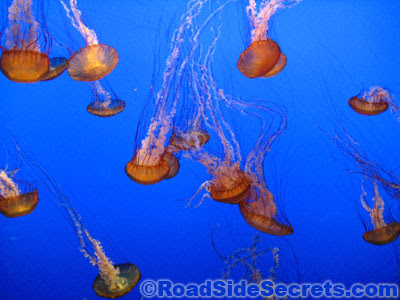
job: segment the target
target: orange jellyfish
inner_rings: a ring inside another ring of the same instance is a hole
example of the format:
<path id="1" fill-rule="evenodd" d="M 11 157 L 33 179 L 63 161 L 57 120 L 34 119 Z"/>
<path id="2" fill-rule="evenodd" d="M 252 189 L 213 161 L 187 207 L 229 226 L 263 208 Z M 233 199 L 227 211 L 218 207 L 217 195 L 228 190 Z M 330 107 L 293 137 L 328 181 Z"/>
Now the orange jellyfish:
<path id="1" fill-rule="evenodd" d="M 0 62 L 0 68 L 3 74 L 9 79 L 16 82 L 27 83 L 32 83 L 40 81 L 43 76 L 48 73 L 50 65 L 48 54 L 51 43 L 51 38 L 46 29 L 43 11 L 43 2 L 37 1 L 38 5 L 34 6 L 32 0 L 13 0 L 8 10 L 8 16 L 6 28 L 4 35 L 5 37 L 5 47 L 1 47 L 2 51 Z M 38 10 L 39 21 L 35 18 L 34 9 Z"/>
<path id="2" fill-rule="evenodd" d="M 362 182 L 362 193 L 360 198 L 362 206 L 365 211 L 369 213 L 373 229 L 368 231 L 363 234 L 363 239 L 367 242 L 371 244 L 378 245 L 385 245 L 390 243 L 397 239 L 400 234 L 400 225 L 397 221 L 393 221 L 387 224 L 384 220 L 384 214 L 383 216 L 385 205 L 383 199 L 379 193 L 377 181 L 372 179 L 374 196 L 372 199 L 374 205 L 369 206 L 366 200 L 365 179 Z"/>
<path id="3" fill-rule="evenodd" d="M 359 143 L 344 130 L 344 138 L 337 134 L 329 136 L 339 149 L 345 154 L 352 157 L 361 171 L 352 173 L 360 173 L 364 176 L 361 187 L 362 192 L 360 197 L 361 205 L 364 210 L 369 216 L 369 223 L 372 224 L 372 229 L 363 221 L 366 231 L 363 235 L 363 239 L 370 244 L 379 245 L 384 245 L 393 242 L 400 234 L 400 224 L 394 220 L 385 221 L 385 206 L 388 206 L 388 201 L 384 201 L 377 186 L 381 185 L 388 195 L 392 198 L 398 198 L 400 187 L 398 183 L 392 182 L 392 179 L 398 177 L 387 171 L 377 163 L 369 160 L 365 155 Z M 370 182 L 372 187 L 373 195 L 370 205 L 366 199 L 367 193 L 366 186 L 365 182 Z"/>
<path id="4" fill-rule="evenodd" d="M 125 107 L 125 102 L 117 98 L 112 90 L 110 92 L 105 89 L 99 81 L 95 81 L 90 83 L 92 90 L 93 96 L 93 100 L 87 107 L 88 112 L 99 117 L 111 117 L 116 115 L 123 111 Z"/>
<path id="5" fill-rule="evenodd" d="M 81 20 L 81 12 L 77 7 L 77 0 L 70 0 L 69 2 L 70 8 L 61 0 L 61 2 L 72 24 L 80 33 L 85 40 L 86 46 L 77 51 L 70 57 L 68 67 L 68 72 L 71 77 L 72 78 L 78 81 L 96 81 L 106 76 L 112 72 L 116 66 L 119 60 L 118 53 L 113 47 L 99 43 L 97 36 L 94 30 L 88 28 Z"/>
<path id="6" fill-rule="evenodd" d="M 349 106 L 356 112 L 360 114 L 369 116 L 376 115 L 380 114 L 387 110 L 392 101 L 391 102 L 391 97 L 388 91 L 378 86 L 379 87 L 373 87 L 368 90 L 363 92 L 356 96 L 350 98 L 348 102 Z"/>
<path id="7" fill-rule="evenodd" d="M 151 103 L 154 110 L 152 117 L 140 121 L 135 139 L 135 147 L 133 156 L 124 169 L 129 178 L 138 183 L 147 185 L 154 184 L 171 177 L 175 172 L 170 171 L 173 167 L 177 171 L 177 164 L 175 159 L 170 160 L 169 154 L 179 151 L 187 141 L 181 142 L 173 137 L 170 144 L 169 138 L 173 129 L 173 125 L 177 110 L 186 86 L 191 85 L 187 81 L 188 66 L 193 62 L 193 58 L 200 45 L 200 39 L 201 34 L 210 22 L 231 0 L 226 2 L 209 14 L 203 22 L 199 16 L 201 12 L 204 1 L 197 0 L 192 2 L 182 16 L 180 25 L 174 32 L 171 41 L 170 47 L 171 51 L 166 61 L 161 84 L 157 92 L 153 94 L 153 90 L 151 87 Z M 201 22 L 199 27 L 194 20 Z"/>
<path id="8" fill-rule="evenodd" d="M 48 72 L 42 76 L 41 81 L 49 81 L 54 79 L 58 77 L 67 69 L 68 65 L 68 59 L 64 57 L 52 57 L 54 58 L 50 58 L 50 67 Z"/>
<path id="9" fill-rule="evenodd" d="M 268 34 L 268 24 L 271 17 L 275 14 L 277 10 L 299 3 L 302 0 L 294 0 L 290 1 L 286 0 L 262 0 L 258 10 L 255 0 L 249 0 L 249 4 L 246 8 L 247 15 L 249 19 L 251 30 L 251 45 L 243 52 L 241 54 L 237 64 L 237 67 L 243 75 L 249 78 L 254 78 L 263 77 L 265 78 L 274 76 L 281 72 L 286 65 L 287 56 L 282 53 L 278 44 L 271 39 Z"/>
<path id="10" fill-rule="evenodd" d="M 99 274 L 95 279 L 93 285 L 93 289 L 98 296 L 113 299 L 121 297 L 129 293 L 137 284 L 141 277 L 140 269 L 134 264 L 130 263 L 114 264 L 106 255 L 102 245 L 99 241 L 92 237 L 88 230 L 84 225 L 81 217 L 63 192 L 60 186 L 50 175 L 45 169 L 36 162 L 28 152 L 23 151 L 14 136 L 11 136 L 18 151 L 20 157 L 23 162 L 32 172 L 36 176 L 37 180 L 45 186 L 56 201 L 65 211 L 70 220 L 76 234 L 80 247 L 80 252 L 89 260 L 92 265 L 98 268 Z"/>
<path id="11" fill-rule="evenodd" d="M 0 213 L 7 217 L 11 218 L 24 216 L 32 213 L 35 209 L 39 201 L 38 190 L 29 186 L 26 192 L 22 193 L 19 186 L 13 178 L 15 175 L 17 170 L 13 172 L 7 172 L 3 170 L 0 170 Z"/>

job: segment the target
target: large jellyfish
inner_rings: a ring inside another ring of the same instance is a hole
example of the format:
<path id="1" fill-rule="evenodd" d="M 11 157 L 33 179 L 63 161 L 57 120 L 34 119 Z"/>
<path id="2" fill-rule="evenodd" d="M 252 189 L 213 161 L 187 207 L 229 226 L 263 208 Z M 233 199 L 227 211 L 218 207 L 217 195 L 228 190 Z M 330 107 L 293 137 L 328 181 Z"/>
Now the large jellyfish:
<path id="1" fill-rule="evenodd" d="M 186 11 L 181 17 L 179 26 L 174 32 L 171 41 L 170 47 L 171 51 L 166 61 L 160 89 L 155 93 L 152 92 L 153 98 L 151 102 L 155 108 L 155 112 L 148 125 L 139 124 L 135 140 L 135 148 L 133 157 L 127 164 L 125 168 L 126 174 L 134 181 L 141 184 L 154 184 L 170 177 L 171 174 L 170 169 L 177 166 L 175 159 L 169 160 L 165 155 L 170 155 L 179 150 L 173 144 L 181 148 L 180 134 L 172 138 L 172 144 L 167 143 L 173 127 L 173 123 L 177 109 L 178 104 L 182 97 L 181 93 L 186 79 L 185 75 L 187 71 L 188 63 L 200 45 L 200 36 L 204 29 L 218 12 L 219 13 L 226 5 L 234 0 L 227 1 L 208 15 L 202 23 L 197 27 L 198 18 L 202 10 L 203 5 L 209 0 L 192 0 L 188 2 Z M 196 134 L 190 134 L 191 137 L 196 137 Z M 171 160 L 173 163 L 172 167 L 170 164 Z M 192 142 L 185 144 L 194 144 Z M 142 135 L 144 130 L 146 133 Z"/>
<path id="2" fill-rule="evenodd" d="M 90 82 L 91 87 L 93 96 L 93 100 L 87 107 L 87 111 L 92 114 L 101 117 L 110 117 L 120 113 L 124 110 L 125 106 L 125 102 L 118 98 L 115 94 L 110 88 L 111 92 L 107 91 L 105 87 L 98 81 Z"/>
<path id="3" fill-rule="evenodd" d="M 280 51 L 280 47 L 268 35 L 269 21 L 274 14 L 280 9 L 289 7 L 300 2 L 302 0 L 262 0 L 258 10 L 257 5 L 255 0 L 249 0 L 249 4 L 246 8 L 247 15 L 249 20 L 251 32 L 251 44 L 245 51 L 241 53 L 237 66 L 242 74 L 249 78 L 266 77 L 270 77 L 274 76 L 282 71 L 286 64 L 286 56 Z"/>
<path id="4" fill-rule="evenodd" d="M 69 201 L 58 183 L 49 175 L 47 171 L 36 162 L 28 152 L 22 150 L 14 136 L 11 136 L 14 142 L 22 161 L 35 175 L 39 183 L 42 183 L 49 191 L 60 206 L 64 209 L 72 224 L 80 245 L 80 251 L 85 257 L 89 259 L 90 263 L 98 268 L 99 272 L 93 283 L 93 288 L 97 295 L 107 298 L 113 299 L 121 297 L 129 293 L 136 285 L 140 279 L 141 275 L 139 268 L 135 265 L 131 263 L 114 264 L 106 255 L 100 241 L 94 239 L 83 223 L 81 217 Z"/>
<path id="5" fill-rule="evenodd" d="M 1 46 L 2 51 L 0 65 L 2 73 L 9 79 L 16 82 L 29 83 L 37 82 L 48 73 L 50 65 L 49 57 L 49 53 L 52 42 L 46 26 L 43 9 L 44 9 L 42 1 L 36 1 L 37 5 L 35 6 L 32 0 L 13 0 L 8 9 L 8 14 L 7 23 L 5 31 L 1 34 L 4 39 L 4 46 Z"/>
<path id="6" fill-rule="evenodd" d="M 77 0 L 69 0 L 69 6 L 62 0 L 60 0 L 74 28 L 78 30 L 86 42 L 86 46 L 77 51 L 70 57 L 68 67 L 68 72 L 71 77 L 72 78 L 78 81 L 96 81 L 106 76 L 114 70 L 119 60 L 118 53 L 113 47 L 99 43 L 97 36 L 94 30 L 90 29 L 82 22 L 81 13 L 77 6 Z"/>
<path id="7" fill-rule="evenodd" d="M 379 185 L 381 185 L 388 195 L 392 197 L 396 197 L 399 191 L 400 185 L 393 182 L 384 177 L 394 178 L 390 172 L 386 171 L 376 163 L 368 159 L 363 152 L 363 150 L 358 142 L 345 131 L 343 138 L 337 134 L 329 136 L 342 152 L 350 157 L 354 160 L 360 171 L 350 171 L 350 172 L 363 175 L 361 188 L 362 192 L 360 198 L 362 208 L 368 215 L 369 222 L 363 222 L 366 231 L 363 235 L 363 239 L 370 244 L 379 245 L 384 245 L 393 242 L 400 234 L 400 225 L 392 216 L 390 212 L 389 202 L 384 200 L 379 191 Z M 370 188 L 373 194 L 372 201 L 367 201 L 367 194 L 366 182 L 370 183 Z M 389 209 L 384 208 L 389 207 Z"/>

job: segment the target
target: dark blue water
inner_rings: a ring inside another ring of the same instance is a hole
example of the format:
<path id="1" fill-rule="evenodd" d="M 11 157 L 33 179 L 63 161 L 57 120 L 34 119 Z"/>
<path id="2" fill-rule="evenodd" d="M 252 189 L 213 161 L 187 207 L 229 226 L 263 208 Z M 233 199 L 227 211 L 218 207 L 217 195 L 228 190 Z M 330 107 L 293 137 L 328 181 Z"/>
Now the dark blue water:
<path id="1" fill-rule="evenodd" d="M 371 159 L 394 171 L 399 165 L 398 157 L 400 125 L 389 112 L 372 118 L 358 115 L 347 106 L 348 98 L 371 86 L 381 85 L 399 97 L 400 43 L 400 2 L 395 0 L 378 1 L 366 0 L 305 0 L 296 6 L 279 12 L 273 18 L 271 34 L 288 58 L 287 66 L 281 74 L 269 79 L 246 79 L 236 68 L 237 59 L 246 46 L 243 41 L 248 28 L 244 22 L 243 2 L 234 3 L 225 10 L 222 20 L 223 28 L 213 65 L 217 83 L 228 92 L 243 99 L 263 99 L 280 104 L 288 110 L 288 129 L 268 154 L 265 165 L 267 179 L 272 192 L 283 201 L 295 234 L 284 238 L 261 234 L 260 248 L 280 247 L 279 277 L 286 282 L 322 282 L 328 279 L 348 285 L 358 282 L 399 282 L 398 243 L 378 247 L 365 243 L 362 238 L 364 228 L 359 216 L 360 177 L 348 175 L 345 169 L 354 168 L 324 133 L 340 129 L 342 125 L 366 148 Z M 139 266 L 144 279 L 168 278 L 175 282 L 190 283 L 220 278 L 225 265 L 211 245 L 211 234 L 216 225 L 215 240 L 218 250 L 227 255 L 240 248 L 250 247 L 255 231 L 242 218 L 237 207 L 218 203 L 208 199 L 198 208 L 185 208 L 186 201 L 209 176 L 202 165 L 181 157 L 181 169 L 176 178 L 146 187 L 133 182 L 124 173 L 125 164 L 132 158 L 136 129 L 152 83 L 154 68 L 164 69 L 169 38 L 186 6 L 186 1 L 140 1 L 80 0 L 79 5 L 85 18 L 103 42 L 116 48 L 121 60 L 107 80 L 119 97 L 126 102 L 126 110 L 113 118 L 103 119 L 87 114 L 86 107 L 92 97 L 88 84 L 72 80 L 66 73 L 54 81 L 32 84 L 13 83 L 0 75 L 0 96 L 3 140 L 8 138 L 6 124 L 23 139 L 22 146 L 35 154 L 35 159 L 59 182 L 93 237 L 101 241 L 108 256 L 116 263 L 129 261 Z M 44 192 L 37 208 L 31 215 L 14 219 L 0 218 L 0 300 L 45 299 L 98 299 L 91 287 L 97 271 L 79 251 L 79 245 L 72 227 L 62 209 L 48 193 Z M 48 14 L 49 31 L 64 40 L 75 40 L 75 51 L 85 43 L 64 18 L 66 23 L 60 22 L 61 8 L 52 4 Z M 240 144 L 245 150 L 251 147 L 254 125 L 242 118 L 232 120 Z M 271 266 L 272 258 L 268 252 L 259 262 L 266 275 Z M 399 217 L 397 201 L 383 194 L 392 207 L 393 218 Z M 231 274 L 233 279 L 239 280 L 244 272 L 241 268 Z M 125 299 L 141 298 L 137 287 Z M 1 7 L 3 14 L 8 7 Z"/>

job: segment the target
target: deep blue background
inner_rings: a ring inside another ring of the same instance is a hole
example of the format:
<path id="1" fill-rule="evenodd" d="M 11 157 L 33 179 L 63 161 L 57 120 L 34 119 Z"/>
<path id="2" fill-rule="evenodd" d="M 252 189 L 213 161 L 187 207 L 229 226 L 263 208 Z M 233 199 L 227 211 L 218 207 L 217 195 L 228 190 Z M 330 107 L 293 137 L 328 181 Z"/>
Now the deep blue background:
<path id="1" fill-rule="evenodd" d="M 286 106 L 289 116 L 289 129 L 274 148 L 265 165 L 272 191 L 277 195 L 284 195 L 287 214 L 294 228 L 294 234 L 284 239 L 263 235 L 262 247 L 280 246 L 281 250 L 281 277 L 289 281 L 297 280 L 295 258 L 303 282 L 315 282 L 329 279 L 350 284 L 357 282 L 392 282 L 399 271 L 395 256 L 399 245 L 373 246 L 362 241 L 363 226 L 357 214 L 360 185 L 356 174 L 353 184 L 344 170 L 350 166 L 321 129 L 331 132 L 342 124 L 368 149 L 371 156 L 386 167 L 394 168 L 398 163 L 400 125 L 389 112 L 373 118 L 359 116 L 348 108 L 347 99 L 365 88 L 375 85 L 383 85 L 399 96 L 400 44 L 400 2 L 396 0 L 305 0 L 296 6 L 279 12 L 273 19 L 272 35 L 288 58 L 288 64 L 282 73 L 271 79 L 246 79 L 236 69 L 237 58 L 244 47 L 243 38 L 246 28 L 237 2 L 226 10 L 223 21 L 223 35 L 218 45 L 214 70 L 220 86 L 244 99 L 266 99 Z M 168 278 L 176 282 L 202 282 L 208 278 L 220 278 L 224 264 L 211 248 L 211 231 L 217 223 L 221 225 L 216 234 L 217 247 L 225 254 L 250 245 L 254 230 L 245 223 L 236 207 L 207 200 L 199 209 L 187 209 L 182 199 L 188 198 L 208 176 L 200 164 L 182 159 L 180 172 L 174 179 L 151 186 L 143 186 L 132 182 L 124 173 L 124 166 L 132 156 L 136 128 L 152 79 L 153 61 L 163 68 L 165 56 L 154 57 L 155 49 L 166 51 L 169 29 L 184 11 L 187 1 L 168 1 L 82 0 L 78 3 L 85 17 L 98 34 L 101 41 L 116 48 L 120 56 L 120 62 L 108 79 L 114 90 L 127 104 L 124 112 L 112 118 L 100 119 L 85 112 L 91 96 L 88 84 L 74 81 L 66 73 L 54 81 L 35 84 L 17 84 L 0 75 L 1 118 L 24 139 L 24 146 L 35 153 L 37 159 L 63 187 L 94 237 L 102 241 L 105 251 L 115 263 L 129 260 L 139 266 L 145 279 Z M 53 199 L 44 193 L 35 212 L 26 217 L 14 219 L 0 218 L 0 299 L 97 299 L 91 287 L 97 272 L 80 253 L 74 231 Z M 64 25 L 55 20 L 61 10 L 53 9 L 48 24 L 50 29 L 63 36 Z M 246 134 L 253 130 L 241 119 L 236 119 L 239 139 L 246 148 Z M 269 269 L 271 257 L 266 255 L 260 266 Z M 69 31 L 82 47 L 83 42 L 71 27 Z M 133 299 L 140 296 L 136 290 L 124 298 Z M 271 165 L 275 165 L 278 171 L 272 172 Z M 240 278 L 240 273 L 234 273 L 234 279 Z"/>

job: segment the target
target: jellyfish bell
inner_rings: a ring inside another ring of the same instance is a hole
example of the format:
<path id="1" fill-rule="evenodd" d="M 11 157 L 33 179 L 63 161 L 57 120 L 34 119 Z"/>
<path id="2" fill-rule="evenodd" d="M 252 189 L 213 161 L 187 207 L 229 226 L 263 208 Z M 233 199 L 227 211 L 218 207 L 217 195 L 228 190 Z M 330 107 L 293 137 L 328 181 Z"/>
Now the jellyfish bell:
<path id="1" fill-rule="evenodd" d="M 278 74 L 285 68 L 287 61 L 287 56 L 282 53 L 280 53 L 280 56 L 278 61 L 272 69 L 267 73 L 260 77 L 266 78 L 269 78 L 274 76 Z"/>
<path id="2" fill-rule="evenodd" d="M 354 96 L 349 99 L 348 103 L 351 108 L 356 112 L 360 114 L 365 115 L 371 116 L 380 114 L 384 112 L 388 109 L 389 105 L 384 99 L 379 99 L 379 101 L 377 102 L 370 102 L 358 96 Z"/>
<path id="3" fill-rule="evenodd" d="M 2 196 L 0 200 L 0 213 L 7 217 L 12 218 L 24 216 L 29 214 L 33 212 L 37 206 L 39 200 L 38 191 L 37 189 L 32 190 L 32 191 L 15 195 L 6 196 L 6 197 Z"/>
<path id="4" fill-rule="evenodd" d="M 113 100 L 109 103 L 105 104 L 104 102 L 99 101 L 95 101 L 91 103 L 87 106 L 87 111 L 90 113 L 99 117 L 111 117 L 116 115 L 123 111 L 125 107 L 125 103 L 123 100 L 117 99 L 111 99 Z"/>
<path id="5" fill-rule="evenodd" d="M 4 75 L 10 80 L 17 82 L 24 83 L 32 83 L 40 81 L 43 76 L 48 73 L 50 64 L 49 58 L 47 54 L 39 51 L 34 50 L 16 49 L 11 49 L 9 50 L 5 50 L 2 52 L 0 64 L 1 70 Z"/>
<path id="6" fill-rule="evenodd" d="M 165 179 L 170 179 L 176 176 L 179 171 L 180 167 L 180 165 L 179 161 L 175 155 L 170 153 L 166 152 L 164 156 L 165 161 L 168 163 L 169 171 L 165 176 L 164 180 Z"/>
<path id="7" fill-rule="evenodd" d="M 68 65 L 68 59 L 64 57 L 52 57 L 54 58 L 50 58 L 50 66 L 48 72 L 42 76 L 41 81 L 49 81 L 54 79 L 58 77 L 67 69 Z"/>
<path id="8" fill-rule="evenodd" d="M 363 239 L 368 243 L 375 245 L 385 245 L 390 243 L 396 240 L 400 234 L 400 225 L 397 221 L 393 221 L 393 222 L 386 224 L 382 227 L 377 228 L 373 230 L 368 231 L 363 234 Z"/>
<path id="9" fill-rule="evenodd" d="M 113 266 L 119 270 L 119 274 L 116 279 L 110 280 L 104 280 L 101 274 L 97 275 L 93 284 L 93 289 L 98 296 L 106 298 L 113 299 L 121 297 L 129 293 L 137 284 L 141 277 L 140 269 L 135 265 L 131 263 L 126 263 L 122 264 L 117 264 Z"/>
<path id="10" fill-rule="evenodd" d="M 250 182 L 245 173 L 236 165 L 223 164 L 213 173 L 214 177 L 211 181 L 210 190 L 210 195 L 212 199 L 218 202 L 226 203 L 231 204 L 237 204 L 245 200 L 249 195 L 250 186 Z"/>
<path id="11" fill-rule="evenodd" d="M 268 38 L 269 39 L 263 40 L 255 41 L 251 43 L 249 47 L 243 52 L 241 54 L 237 64 L 237 68 L 239 69 L 242 74 L 249 78 L 254 78 L 261 77 L 272 71 L 275 66 L 279 61 L 281 52 L 279 46 L 272 39 Z"/>
<path id="12" fill-rule="evenodd" d="M 157 158 L 149 156 L 143 155 L 136 155 L 126 164 L 125 171 L 128 177 L 135 182 L 145 185 L 150 185 L 155 184 L 161 181 L 169 174 L 170 170 L 169 165 L 167 161 L 163 156 Z"/>
<path id="13" fill-rule="evenodd" d="M 254 228 L 260 231 L 268 234 L 280 236 L 289 235 L 293 233 L 293 228 L 290 224 L 286 224 L 279 222 L 276 218 L 276 210 L 275 205 L 269 205 L 267 204 L 274 202 L 272 193 L 268 191 L 260 197 L 255 188 L 253 187 L 251 191 L 249 199 L 239 203 L 239 207 L 241 214 L 247 223 Z M 273 206 L 273 208 L 269 207 Z"/>
<path id="14" fill-rule="evenodd" d="M 68 70 L 69 75 L 75 80 L 80 81 L 95 81 L 100 79 L 106 76 L 112 72 L 116 66 L 119 60 L 118 54 L 116 50 L 112 47 L 104 44 L 92 44 L 80 49 L 71 56 L 69 61 Z"/>
<path id="15" fill-rule="evenodd" d="M 203 146 L 209 141 L 210 137 L 210 136 L 207 131 L 203 130 L 193 130 L 193 131 L 173 133 L 171 137 L 170 138 L 170 142 L 176 149 L 187 151 L 201 148 Z"/>

